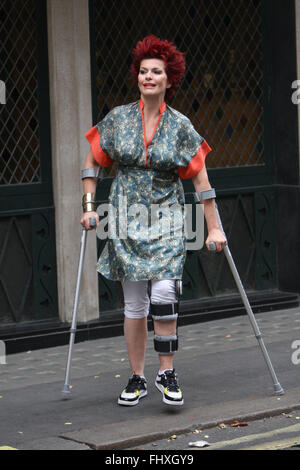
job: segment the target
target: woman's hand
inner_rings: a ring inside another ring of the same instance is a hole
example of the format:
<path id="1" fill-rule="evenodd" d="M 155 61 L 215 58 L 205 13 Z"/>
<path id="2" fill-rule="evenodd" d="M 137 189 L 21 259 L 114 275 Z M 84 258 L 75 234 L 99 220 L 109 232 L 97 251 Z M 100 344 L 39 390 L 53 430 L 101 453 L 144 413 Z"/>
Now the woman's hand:
<path id="1" fill-rule="evenodd" d="M 220 229 L 211 229 L 206 240 L 206 246 L 209 251 L 210 249 L 209 244 L 211 243 L 215 243 L 217 252 L 218 251 L 221 251 L 225 245 L 226 243 L 226 238 Z"/>
<path id="2" fill-rule="evenodd" d="M 85 212 L 82 217 L 80 222 L 83 227 L 87 230 L 92 230 L 96 228 L 99 223 L 99 217 L 97 213 L 93 211 L 89 212 Z M 91 218 L 95 218 L 96 220 L 96 225 L 95 225 L 91 227 L 90 224 L 90 220 Z"/>

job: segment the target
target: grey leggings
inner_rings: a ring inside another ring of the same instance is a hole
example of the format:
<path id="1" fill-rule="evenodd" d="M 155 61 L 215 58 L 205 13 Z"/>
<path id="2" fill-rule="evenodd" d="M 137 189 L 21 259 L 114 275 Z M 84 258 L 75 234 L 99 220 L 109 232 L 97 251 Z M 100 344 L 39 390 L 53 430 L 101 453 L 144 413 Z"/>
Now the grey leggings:
<path id="1" fill-rule="evenodd" d="M 128 280 L 122 282 L 124 297 L 124 302 L 125 306 L 124 313 L 126 317 L 135 319 L 147 317 L 149 312 L 149 308 L 150 302 L 148 292 L 148 280 L 136 281 L 126 281 Z M 165 280 L 151 280 L 151 303 L 170 303 L 176 301 L 175 280 L 163 279 Z"/>

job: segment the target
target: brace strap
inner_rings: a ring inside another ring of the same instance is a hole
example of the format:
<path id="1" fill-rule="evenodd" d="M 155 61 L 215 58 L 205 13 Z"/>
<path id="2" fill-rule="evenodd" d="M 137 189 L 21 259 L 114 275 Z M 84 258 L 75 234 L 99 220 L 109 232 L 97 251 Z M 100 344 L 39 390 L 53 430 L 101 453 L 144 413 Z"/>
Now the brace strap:
<path id="1" fill-rule="evenodd" d="M 86 178 L 93 178 L 102 179 L 101 169 L 100 166 L 96 172 L 94 168 L 88 168 L 81 170 L 81 178 L 82 180 Z"/>
<path id="2" fill-rule="evenodd" d="M 176 303 L 162 304 L 156 304 L 150 303 L 150 312 L 152 316 L 153 320 L 162 321 L 167 321 L 174 320 L 178 318 L 179 308 L 178 302 L 174 302 Z"/>
<path id="3" fill-rule="evenodd" d="M 213 188 L 206 190 L 200 192 L 200 198 L 197 193 L 196 191 L 194 194 L 196 204 L 197 203 L 201 203 L 205 200 L 211 199 L 215 199 L 216 197 L 215 189 Z"/>
<path id="4" fill-rule="evenodd" d="M 154 347 L 155 351 L 161 354 L 172 354 L 178 350 L 178 336 L 176 335 L 162 336 L 155 335 L 154 338 Z"/>
<path id="5" fill-rule="evenodd" d="M 178 300 L 182 295 L 182 280 L 176 280 L 175 282 L 176 294 Z"/>

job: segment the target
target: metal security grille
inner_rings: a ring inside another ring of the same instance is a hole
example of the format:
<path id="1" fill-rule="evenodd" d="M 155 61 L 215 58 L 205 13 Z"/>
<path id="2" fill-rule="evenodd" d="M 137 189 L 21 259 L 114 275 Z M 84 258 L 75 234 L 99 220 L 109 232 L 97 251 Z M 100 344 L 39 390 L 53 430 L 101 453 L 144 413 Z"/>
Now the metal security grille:
<path id="1" fill-rule="evenodd" d="M 1 302 L 0 323 L 4 324 L 30 320 L 34 317 L 33 298 L 32 292 L 33 288 L 33 266 L 31 244 L 31 224 L 30 215 L 17 218 L 0 218 L 0 239 L 1 243 L 0 258 L 0 296 Z M 16 259 L 16 253 L 18 258 L 18 262 L 22 269 L 16 269 L 16 264 L 12 261 Z"/>
<path id="2" fill-rule="evenodd" d="M 37 90 L 38 86 L 37 75 L 37 33 L 35 0 L 22 0 L 8 1 L 2 0 L 0 6 L 0 34 L 1 38 L 0 49 L 0 79 L 5 83 L 6 91 L 6 104 L 0 106 L 0 117 L 1 121 L 0 132 L 0 185 L 10 185 L 35 183 L 40 181 L 39 129 L 38 105 Z"/>
<path id="3" fill-rule="evenodd" d="M 58 316 L 56 271 L 55 232 L 51 169 L 50 113 L 48 72 L 47 19 L 47 0 L 0 0 L 0 83 L 5 83 L 6 95 L 0 106 L 0 304 L 0 332 L 14 324 L 18 329 L 28 322 L 54 319 Z"/>
<path id="4" fill-rule="evenodd" d="M 0 217 L 0 332 L 2 326 L 11 323 L 19 323 L 36 320 L 47 320 L 57 316 L 55 250 L 53 246 L 54 215 L 51 210 L 44 209 L 30 214 L 9 217 Z"/>
<path id="5" fill-rule="evenodd" d="M 132 49 L 138 40 L 151 33 L 175 42 L 178 48 L 186 53 L 187 72 L 179 90 L 170 105 L 187 115 L 192 121 L 199 133 L 205 137 L 214 151 L 207 161 L 208 168 L 240 167 L 247 165 L 262 165 L 264 161 L 262 40 L 262 0 L 199 0 L 139 1 L 93 0 L 91 4 L 92 8 L 92 46 L 96 86 L 95 99 L 97 106 L 97 120 L 102 119 L 112 107 L 133 101 L 138 98 L 136 87 L 131 82 L 129 72 Z"/>
<path id="6" fill-rule="evenodd" d="M 255 203 L 252 195 L 239 194 L 238 196 L 231 196 L 218 201 L 218 205 L 220 212 L 223 216 L 222 221 L 223 226 L 228 239 L 228 243 L 233 254 L 239 252 L 239 257 L 235 261 L 244 286 L 249 290 L 255 290 L 255 252 L 256 254 L 254 222 Z M 204 249 L 199 252 L 191 251 L 186 254 L 188 258 L 183 275 L 184 295 L 188 298 L 192 296 L 202 298 L 223 295 L 234 294 L 236 291 L 236 285 L 224 254 L 217 261 L 208 250 Z M 243 250 L 238 250 L 242 239 L 243 241 Z M 274 275 L 271 271 L 266 275 Z"/>

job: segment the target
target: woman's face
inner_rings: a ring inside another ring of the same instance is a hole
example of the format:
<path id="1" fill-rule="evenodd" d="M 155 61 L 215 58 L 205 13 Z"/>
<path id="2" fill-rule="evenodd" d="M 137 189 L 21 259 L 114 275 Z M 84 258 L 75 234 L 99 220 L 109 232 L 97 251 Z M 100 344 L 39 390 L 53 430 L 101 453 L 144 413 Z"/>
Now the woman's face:
<path id="1" fill-rule="evenodd" d="M 167 74 L 166 74 L 164 61 L 160 59 L 143 59 L 140 64 L 140 68 L 138 78 L 138 86 L 142 97 L 160 97 L 164 100 L 166 89 L 172 87 L 168 80 Z"/>

